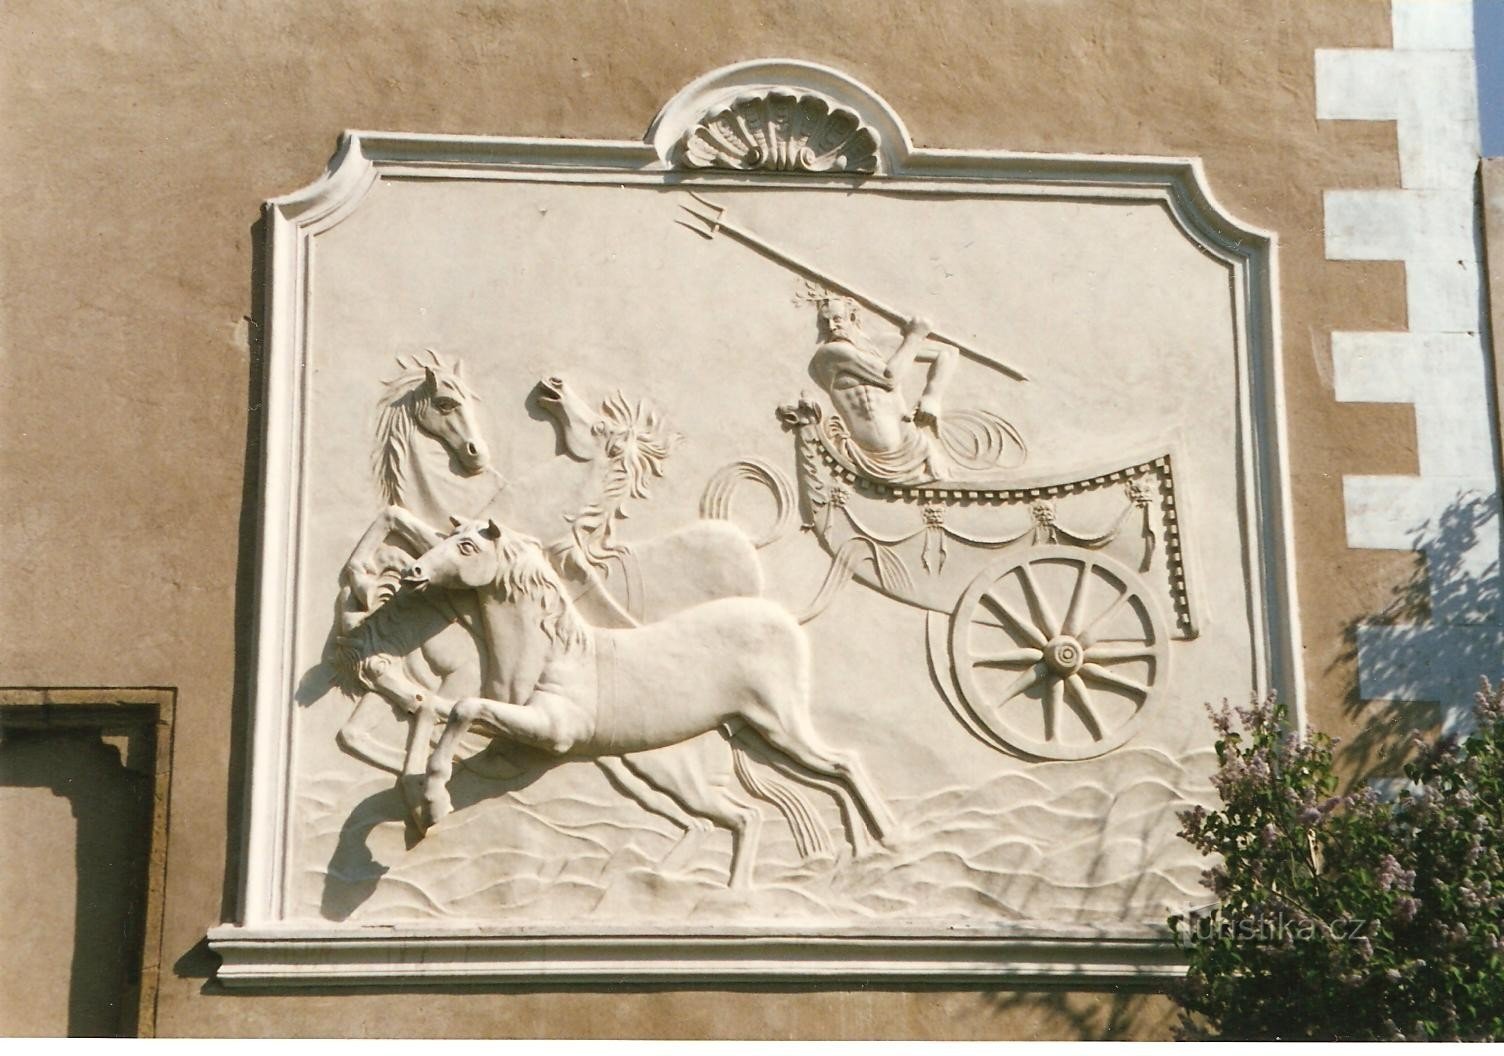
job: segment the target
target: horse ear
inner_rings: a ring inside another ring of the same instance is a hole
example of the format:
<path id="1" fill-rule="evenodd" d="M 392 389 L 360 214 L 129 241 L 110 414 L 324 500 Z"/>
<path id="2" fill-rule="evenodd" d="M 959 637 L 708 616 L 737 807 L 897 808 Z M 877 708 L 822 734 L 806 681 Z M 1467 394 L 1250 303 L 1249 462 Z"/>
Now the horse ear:
<path id="1" fill-rule="evenodd" d="M 463 522 L 457 517 L 451 515 L 449 518 L 451 525 L 456 529 L 463 528 Z"/>
<path id="2" fill-rule="evenodd" d="M 488 519 L 487 523 L 480 533 L 485 538 L 493 540 L 499 539 L 502 531 L 494 519 Z"/>
<path id="3" fill-rule="evenodd" d="M 432 367 L 424 366 L 425 382 L 430 388 L 437 390 L 437 377 Z"/>

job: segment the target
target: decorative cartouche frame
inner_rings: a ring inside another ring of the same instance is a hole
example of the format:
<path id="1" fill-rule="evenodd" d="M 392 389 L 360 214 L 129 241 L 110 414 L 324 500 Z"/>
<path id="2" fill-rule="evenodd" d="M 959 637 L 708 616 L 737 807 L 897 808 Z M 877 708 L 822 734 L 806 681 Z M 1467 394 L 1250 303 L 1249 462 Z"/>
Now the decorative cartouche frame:
<path id="1" fill-rule="evenodd" d="M 348 218 L 380 180 L 591 179 L 712 191 L 719 186 L 834 186 L 856 193 L 868 188 L 1160 204 L 1189 241 L 1228 268 L 1232 279 L 1245 503 L 1240 515 L 1250 543 L 1258 689 L 1278 688 L 1303 722 L 1303 682 L 1289 501 L 1275 235 L 1237 220 L 1211 195 L 1199 159 L 916 148 L 896 113 L 871 89 L 834 69 L 794 60 L 770 59 L 725 66 L 690 83 L 663 107 L 640 142 L 346 132 L 324 176 L 303 190 L 265 205 L 265 432 L 248 796 L 237 921 L 211 929 L 208 942 L 223 960 L 217 978 L 227 986 L 306 986 L 602 979 L 969 978 L 1153 985 L 1182 971 L 1166 928 L 1151 925 L 1061 926 L 1025 923 L 922 928 L 853 927 L 645 929 L 332 925 L 285 919 L 282 896 L 287 851 L 292 701 L 291 633 L 309 371 L 307 300 L 311 238 Z"/>

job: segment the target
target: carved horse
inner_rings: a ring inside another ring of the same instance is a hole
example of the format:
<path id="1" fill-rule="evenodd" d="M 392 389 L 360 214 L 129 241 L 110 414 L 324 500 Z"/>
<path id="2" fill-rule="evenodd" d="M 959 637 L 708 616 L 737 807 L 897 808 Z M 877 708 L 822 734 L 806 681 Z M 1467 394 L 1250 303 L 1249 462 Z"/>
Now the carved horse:
<path id="1" fill-rule="evenodd" d="M 809 718 L 809 646 L 795 618 L 777 602 L 741 596 L 704 602 L 655 623 L 627 629 L 592 628 L 583 621 L 539 543 L 487 519 L 461 526 L 409 567 L 403 582 L 419 589 L 476 590 L 487 656 L 513 657 L 507 678 L 487 673 L 483 695 L 456 701 L 428 763 L 424 794 L 431 821 L 438 822 L 453 809 L 447 788 L 458 739 L 474 725 L 490 736 L 514 741 L 565 759 L 638 754 L 679 744 L 720 728 L 755 732 L 772 750 L 775 764 L 797 779 L 830 791 L 840 805 L 848 836 L 857 855 L 872 849 L 868 833 L 882 841 L 895 825 L 857 755 L 824 744 Z M 731 885 L 749 884 L 758 835 L 755 812 L 734 833 Z"/>
<path id="2" fill-rule="evenodd" d="M 739 527 L 719 517 L 697 520 L 662 536 L 625 543 L 616 539 L 615 528 L 629 501 L 646 496 L 652 480 L 663 474 L 662 463 L 681 437 L 668 433 L 655 413 L 616 394 L 605 400 L 597 412 L 562 378 L 555 375 L 537 383 L 538 405 L 555 419 L 565 453 L 587 466 L 592 478 L 584 489 L 588 496 L 579 513 L 570 518 L 570 535 L 549 549 L 557 567 L 570 579 L 592 568 L 609 582 L 619 581 L 621 604 L 637 621 L 654 621 L 688 605 L 717 597 L 760 596 L 764 583 L 756 545 Z"/>
<path id="3" fill-rule="evenodd" d="M 474 597 L 467 591 L 396 595 L 400 570 L 443 537 L 430 525 L 443 523 L 452 510 L 473 517 L 495 501 L 500 477 L 489 467 L 488 450 L 471 410 L 476 397 L 464 382 L 458 361 L 451 370 L 430 350 L 430 364 L 398 360 L 404 372 L 388 384 L 379 407 L 374 468 L 379 491 L 389 503 L 357 544 L 341 576 L 333 665 L 345 691 L 364 694 L 336 737 L 341 746 L 356 757 L 399 774 L 399 784 L 414 816 L 419 809 L 409 787 L 420 773 L 437 723 L 447 717 L 452 700 L 479 692 L 481 669 Z M 595 761 L 624 793 L 686 830 L 670 859 L 687 859 L 714 823 L 735 831 L 760 818 L 755 808 L 731 788 L 733 773 L 742 787 L 776 806 L 789 824 L 802 855 L 826 850 L 826 840 L 808 805 L 790 786 L 749 766 L 743 750 L 715 732 L 690 743 L 628 759 L 602 758 Z M 615 473 L 623 481 L 644 464 L 632 456 L 640 449 L 654 450 L 655 439 L 626 430 L 611 437 L 623 467 Z M 406 751 L 398 752 L 377 736 L 389 712 L 383 701 L 410 717 Z M 506 757 L 487 754 L 467 761 L 478 772 L 509 776 L 517 770 Z M 631 496 L 644 497 L 645 487 L 628 486 Z M 605 607 L 631 622 L 607 597 Z M 585 578 L 605 592 L 593 570 Z"/>
<path id="4" fill-rule="evenodd" d="M 336 737 L 343 749 L 375 766 L 400 773 L 411 770 L 414 760 L 426 752 L 435 722 L 447 713 L 447 702 L 474 691 L 480 684 L 479 652 L 471 630 L 477 621 L 473 595 L 436 595 L 388 606 L 396 593 L 401 567 L 442 536 L 429 525 L 444 523 L 449 510 L 479 514 L 496 494 L 500 482 L 475 415 L 476 396 L 465 383 L 460 362 L 449 366 L 430 348 L 427 363 L 398 357 L 399 375 L 387 382 L 378 406 L 373 469 L 378 490 L 388 504 L 363 535 L 343 569 L 336 607 L 336 635 L 332 657 L 338 683 L 351 694 L 366 691 Z M 382 701 L 412 717 L 406 754 L 394 753 L 376 734 L 387 713 Z"/>

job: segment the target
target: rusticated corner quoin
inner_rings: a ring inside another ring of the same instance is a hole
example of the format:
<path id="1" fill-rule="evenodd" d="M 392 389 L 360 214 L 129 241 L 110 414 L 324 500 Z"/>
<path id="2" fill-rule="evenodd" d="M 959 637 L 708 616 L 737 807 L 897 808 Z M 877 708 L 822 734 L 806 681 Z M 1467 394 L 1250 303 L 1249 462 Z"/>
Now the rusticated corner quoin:
<path id="1" fill-rule="evenodd" d="M 770 88 L 744 92 L 727 103 L 712 108 L 682 137 L 674 156 L 676 166 L 688 169 L 830 174 L 834 173 L 873 174 L 879 171 L 880 135 L 856 113 L 817 93 Z"/>

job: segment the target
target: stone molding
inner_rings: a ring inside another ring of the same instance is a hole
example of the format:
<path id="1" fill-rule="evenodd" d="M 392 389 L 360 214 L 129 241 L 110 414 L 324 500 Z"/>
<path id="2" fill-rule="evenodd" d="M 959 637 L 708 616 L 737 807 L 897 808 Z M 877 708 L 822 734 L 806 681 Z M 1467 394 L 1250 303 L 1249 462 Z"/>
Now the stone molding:
<path id="1" fill-rule="evenodd" d="M 985 929 L 951 928 L 943 935 L 919 929 L 811 930 L 794 933 L 760 929 L 727 929 L 718 933 L 563 932 L 538 929 L 375 927 L 340 929 L 285 925 L 272 927 L 218 927 L 209 933 L 210 946 L 225 960 L 216 977 L 229 987 L 369 985 L 388 981 L 432 985 L 460 982 L 585 981 L 648 975 L 662 979 L 741 982 L 799 977 L 829 980 L 866 978 L 1068 982 L 1079 985 L 1161 987 L 1185 969 L 1165 927 L 1043 928 L 1023 925 Z"/>
<path id="2" fill-rule="evenodd" d="M 1165 978 L 1178 971 L 1168 933 L 1156 928 L 1086 929 L 1070 926 L 925 933 L 858 929 L 816 933 L 592 935 L 481 929 L 325 928 L 288 920 L 282 898 L 288 838 L 286 790 L 291 769 L 292 667 L 289 628 L 293 613 L 302 472 L 310 239 L 350 216 L 380 180 L 422 179 L 591 183 L 714 188 L 745 182 L 743 173 L 681 170 L 676 148 L 704 114 L 750 88 L 773 83 L 792 92 L 818 92 L 859 115 L 880 141 L 875 175 L 758 173 L 760 185 L 847 188 L 856 179 L 881 180 L 884 187 L 916 194 L 955 193 L 1158 204 L 1190 241 L 1230 269 L 1241 419 L 1247 423 L 1241 470 L 1253 484 L 1242 512 L 1256 560 L 1256 658 L 1261 690 L 1278 687 L 1303 722 L 1303 680 L 1288 483 L 1275 235 L 1239 221 L 1214 198 L 1199 159 L 914 148 L 901 121 L 874 92 L 833 70 L 789 59 L 729 66 L 696 80 L 661 110 L 641 142 L 346 132 L 324 176 L 305 189 L 266 203 L 265 429 L 252 725 L 239 924 L 212 929 L 209 944 L 224 960 L 219 977 L 230 985 L 288 985 L 485 978 L 872 976 L 1040 978 L 1081 983 Z"/>

